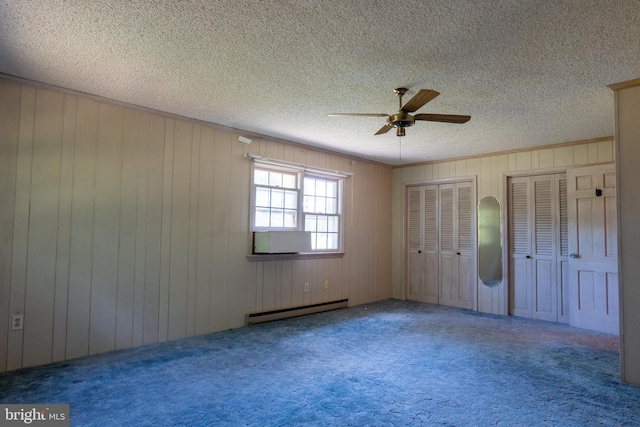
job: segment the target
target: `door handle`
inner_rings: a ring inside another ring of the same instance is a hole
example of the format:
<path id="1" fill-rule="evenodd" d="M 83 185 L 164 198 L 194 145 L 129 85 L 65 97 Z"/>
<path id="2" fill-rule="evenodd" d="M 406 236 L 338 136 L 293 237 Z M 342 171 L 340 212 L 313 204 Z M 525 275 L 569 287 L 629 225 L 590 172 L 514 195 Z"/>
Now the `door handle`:
<path id="1" fill-rule="evenodd" d="M 570 253 L 569 256 L 571 258 L 580 258 L 580 255 L 577 253 Z"/>
<path id="2" fill-rule="evenodd" d="M 459 252 L 457 252 L 457 255 L 461 255 L 461 253 Z"/>
<path id="3" fill-rule="evenodd" d="M 530 255 L 526 255 L 526 258 L 529 259 L 532 257 Z"/>
<path id="4" fill-rule="evenodd" d="M 418 250 L 419 255 L 422 251 L 420 250 Z"/>

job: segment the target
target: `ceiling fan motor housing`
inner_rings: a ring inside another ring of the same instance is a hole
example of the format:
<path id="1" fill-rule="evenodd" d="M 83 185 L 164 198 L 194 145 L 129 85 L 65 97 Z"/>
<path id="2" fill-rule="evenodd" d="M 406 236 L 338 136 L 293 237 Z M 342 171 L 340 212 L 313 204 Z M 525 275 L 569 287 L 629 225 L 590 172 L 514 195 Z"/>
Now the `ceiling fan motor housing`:
<path id="1" fill-rule="evenodd" d="M 399 127 L 411 127 L 414 123 L 414 118 L 412 115 L 405 113 L 402 111 L 390 116 L 387 120 L 388 126 Z"/>

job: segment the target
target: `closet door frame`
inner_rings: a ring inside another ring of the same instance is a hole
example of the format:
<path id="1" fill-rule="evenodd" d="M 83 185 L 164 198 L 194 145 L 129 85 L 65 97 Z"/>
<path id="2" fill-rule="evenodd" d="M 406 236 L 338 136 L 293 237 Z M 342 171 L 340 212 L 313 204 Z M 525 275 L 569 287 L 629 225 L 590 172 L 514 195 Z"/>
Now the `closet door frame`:
<path id="1" fill-rule="evenodd" d="M 403 300 L 408 298 L 409 275 L 408 242 L 408 196 L 410 187 L 415 187 L 431 185 L 450 184 L 454 184 L 464 182 L 470 182 L 472 190 L 472 202 L 475 209 L 473 209 L 473 225 L 474 235 L 473 240 L 474 254 L 474 279 L 472 288 L 473 300 L 471 310 L 478 311 L 478 287 L 480 282 L 478 279 L 478 265 L 477 261 L 478 257 L 477 242 L 477 208 L 478 202 L 477 175 L 470 176 L 464 176 L 448 178 L 443 178 L 403 182 L 403 251 L 402 255 L 403 261 Z"/>
<path id="2" fill-rule="evenodd" d="M 538 169 L 534 169 L 518 171 L 508 171 L 503 174 L 503 195 L 504 199 L 503 206 L 503 217 L 504 219 L 502 239 L 503 257 L 503 301 L 505 309 L 505 315 L 512 315 L 511 311 L 512 309 L 510 300 L 511 296 L 510 291 L 512 287 L 510 272 L 511 274 L 510 234 L 511 227 L 510 220 L 511 210 L 510 212 L 511 201 L 509 198 L 510 193 L 509 188 L 509 180 L 512 178 L 566 173 L 570 167 L 563 166 L 561 167 L 555 167 Z M 560 280 L 560 273 L 555 276 Z M 566 322 L 566 318 L 561 321 Z"/>

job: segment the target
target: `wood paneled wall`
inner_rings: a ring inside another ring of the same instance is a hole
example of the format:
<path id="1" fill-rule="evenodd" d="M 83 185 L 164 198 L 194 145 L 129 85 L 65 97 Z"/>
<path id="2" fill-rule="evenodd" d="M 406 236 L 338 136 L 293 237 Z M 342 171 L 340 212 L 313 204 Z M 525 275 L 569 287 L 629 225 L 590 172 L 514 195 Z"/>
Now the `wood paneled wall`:
<path id="1" fill-rule="evenodd" d="M 244 326 L 245 314 L 348 298 L 351 306 L 391 297 L 391 196 L 392 168 L 275 140 L 257 139 L 250 146 L 237 141 L 238 133 L 197 122 L 71 93 L 0 79 L 0 362 L 0 371 L 45 364 L 77 357 Z M 355 173 L 345 184 L 344 229 L 345 256 L 341 258 L 249 262 L 246 257 L 250 250 L 249 211 L 250 161 L 242 156 L 248 151 L 270 157 Z M 14 314 L 24 314 L 24 330 L 12 331 L 9 322 Z M 310 292 L 304 292 L 304 283 L 310 283 Z"/>
<path id="2" fill-rule="evenodd" d="M 477 176 L 478 201 L 487 196 L 494 196 L 503 204 L 505 200 L 504 189 L 505 174 L 529 171 L 551 170 L 600 163 L 610 163 L 614 161 L 613 137 L 604 139 L 567 145 L 552 146 L 529 150 L 471 158 L 395 168 L 393 174 L 392 214 L 393 218 L 393 258 L 392 262 L 393 294 L 395 298 L 405 298 L 405 283 L 404 270 L 405 260 L 404 237 L 404 192 L 406 183 L 419 182 L 435 179 L 471 176 Z M 487 287 L 478 282 L 477 293 L 477 310 L 489 313 L 507 315 L 505 281 L 501 285 L 493 288 Z M 504 232 L 504 218 L 501 218 Z"/>

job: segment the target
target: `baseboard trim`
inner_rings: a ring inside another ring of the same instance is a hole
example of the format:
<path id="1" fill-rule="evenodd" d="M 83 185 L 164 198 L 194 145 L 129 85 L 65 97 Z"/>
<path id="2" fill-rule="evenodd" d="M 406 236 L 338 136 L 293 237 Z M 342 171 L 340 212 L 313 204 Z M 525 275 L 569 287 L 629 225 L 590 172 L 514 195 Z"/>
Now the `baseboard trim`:
<path id="1" fill-rule="evenodd" d="M 348 299 L 341 300 L 305 306 L 250 314 L 246 314 L 246 326 L 278 320 L 312 314 L 348 307 Z"/>

